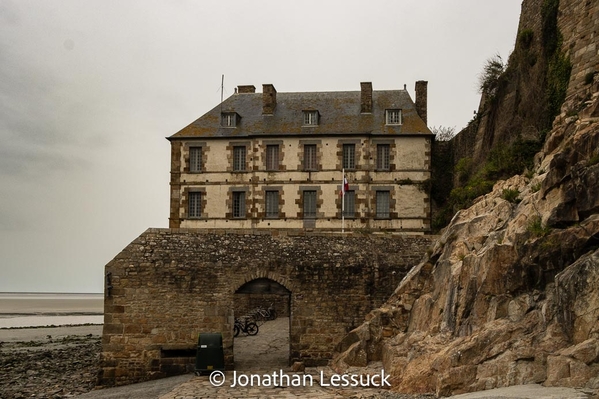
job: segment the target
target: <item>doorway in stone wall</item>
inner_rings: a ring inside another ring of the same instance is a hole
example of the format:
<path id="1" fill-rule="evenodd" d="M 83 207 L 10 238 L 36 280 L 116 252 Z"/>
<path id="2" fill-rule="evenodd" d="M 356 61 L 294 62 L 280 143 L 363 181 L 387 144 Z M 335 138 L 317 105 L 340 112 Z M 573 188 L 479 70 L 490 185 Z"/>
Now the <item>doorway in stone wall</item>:
<path id="1" fill-rule="evenodd" d="M 259 278 L 243 284 L 234 294 L 234 317 L 244 323 L 244 319 L 258 324 L 258 333 L 252 336 L 242 331 L 233 340 L 233 348 L 235 369 L 239 371 L 259 370 L 276 371 L 289 368 L 290 356 L 291 292 L 281 284 L 268 278 Z"/>

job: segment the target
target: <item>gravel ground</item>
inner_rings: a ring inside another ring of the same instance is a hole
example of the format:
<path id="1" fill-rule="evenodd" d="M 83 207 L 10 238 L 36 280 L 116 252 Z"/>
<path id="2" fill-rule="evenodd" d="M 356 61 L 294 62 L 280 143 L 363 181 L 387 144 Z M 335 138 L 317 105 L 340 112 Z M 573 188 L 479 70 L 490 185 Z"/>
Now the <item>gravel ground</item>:
<path id="1" fill-rule="evenodd" d="M 55 337 L 48 333 L 44 339 L 0 341 L 0 397 L 8 399 L 15 398 L 66 398 L 93 390 L 95 386 L 99 369 L 99 359 L 101 348 L 100 336 L 90 333 L 86 335 L 71 335 Z M 3 333 L 12 330 L 2 330 Z M 17 334 L 15 329 L 12 334 Z"/>

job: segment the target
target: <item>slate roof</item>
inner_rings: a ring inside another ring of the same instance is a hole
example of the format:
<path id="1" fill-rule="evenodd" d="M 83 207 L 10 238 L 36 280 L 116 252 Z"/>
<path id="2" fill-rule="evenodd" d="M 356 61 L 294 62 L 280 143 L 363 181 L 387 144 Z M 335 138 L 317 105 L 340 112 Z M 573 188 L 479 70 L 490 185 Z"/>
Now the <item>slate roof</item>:
<path id="1" fill-rule="evenodd" d="M 169 138 L 174 139 L 202 137 L 211 138 L 226 138 L 268 136 L 326 136 L 363 134 L 372 135 L 432 135 L 424 122 L 417 114 L 414 103 L 406 90 L 390 90 L 386 91 L 373 91 L 373 112 L 361 115 L 361 91 L 325 92 L 310 92 L 292 93 L 276 92 L 276 107 L 273 115 L 263 115 L 263 93 L 241 93 L 232 95 L 214 108 Z M 402 125 L 385 125 L 385 109 L 402 109 Z M 221 112 L 236 112 L 240 118 L 235 128 L 221 126 Z M 312 127 L 303 126 L 303 111 L 317 110 L 319 114 L 319 125 Z"/>

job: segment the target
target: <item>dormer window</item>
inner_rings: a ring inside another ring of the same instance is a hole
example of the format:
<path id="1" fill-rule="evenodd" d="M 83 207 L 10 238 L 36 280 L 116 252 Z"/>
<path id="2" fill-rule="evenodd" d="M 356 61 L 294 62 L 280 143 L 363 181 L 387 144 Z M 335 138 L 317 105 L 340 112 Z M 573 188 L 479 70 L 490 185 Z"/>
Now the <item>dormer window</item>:
<path id="1" fill-rule="evenodd" d="M 402 123 L 402 119 L 401 110 L 399 109 L 387 109 L 386 112 L 386 124 L 389 125 L 401 125 Z"/>
<path id="2" fill-rule="evenodd" d="M 221 116 L 221 122 L 223 127 L 236 127 L 239 117 L 237 113 L 233 112 L 229 112 L 227 113 L 222 113 Z"/>
<path id="3" fill-rule="evenodd" d="M 303 125 L 306 126 L 317 126 L 319 122 L 319 115 L 318 111 L 314 111 L 310 110 L 312 111 L 303 111 Z"/>

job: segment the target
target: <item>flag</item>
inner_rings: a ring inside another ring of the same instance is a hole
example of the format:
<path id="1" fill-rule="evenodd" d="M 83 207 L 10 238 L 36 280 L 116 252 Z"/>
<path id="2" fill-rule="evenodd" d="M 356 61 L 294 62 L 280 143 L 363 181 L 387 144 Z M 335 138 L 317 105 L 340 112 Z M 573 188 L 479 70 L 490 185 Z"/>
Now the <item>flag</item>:
<path id="1" fill-rule="evenodd" d="M 343 183 L 341 191 L 341 195 L 344 196 L 345 193 L 349 191 L 349 185 L 346 177 L 344 175 L 343 182 Z"/>

